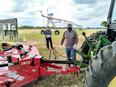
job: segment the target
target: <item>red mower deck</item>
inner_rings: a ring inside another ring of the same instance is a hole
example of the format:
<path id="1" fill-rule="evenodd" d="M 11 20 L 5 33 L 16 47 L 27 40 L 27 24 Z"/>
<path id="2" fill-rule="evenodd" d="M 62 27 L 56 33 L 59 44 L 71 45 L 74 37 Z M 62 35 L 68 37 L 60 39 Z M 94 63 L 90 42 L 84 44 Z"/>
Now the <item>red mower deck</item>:
<path id="1" fill-rule="evenodd" d="M 67 68 L 68 69 L 65 69 L 61 66 L 57 65 L 56 63 L 68 64 L 68 61 L 62 61 L 52 60 L 54 61 L 50 60 L 51 61 L 47 60 L 44 60 L 39 53 L 37 48 L 33 46 L 30 49 L 29 46 L 22 46 L 24 47 L 20 50 L 19 50 L 16 48 L 14 48 L 11 50 L 3 52 L 2 50 L 0 53 L 0 87 L 20 87 L 25 86 L 25 85 L 37 80 L 41 77 L 39 76 L 44 76 L 58 74 L 58 73 L 66 75 L 66 74 L 75 73 L 79 72 L 80 70 L 80 68 L 76 66 L 72 66 Z M 47 69 L 50 67 L 55 69 L 56 70 L 51 70 Z"/>

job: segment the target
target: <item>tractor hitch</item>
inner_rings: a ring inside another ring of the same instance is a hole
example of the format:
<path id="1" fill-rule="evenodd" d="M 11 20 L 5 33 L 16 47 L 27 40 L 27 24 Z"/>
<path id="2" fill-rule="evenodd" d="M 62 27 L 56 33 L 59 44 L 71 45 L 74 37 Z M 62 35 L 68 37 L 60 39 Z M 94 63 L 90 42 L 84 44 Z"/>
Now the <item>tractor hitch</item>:
<path id="1" fill-rule="evenodd" d="M 57 60 L 47 60 L 41 59 L 41 63 L 49 63 L 62 64 L 71 64 L 75 65 L 74 62 L 75 61 L 69 61 Z"/>

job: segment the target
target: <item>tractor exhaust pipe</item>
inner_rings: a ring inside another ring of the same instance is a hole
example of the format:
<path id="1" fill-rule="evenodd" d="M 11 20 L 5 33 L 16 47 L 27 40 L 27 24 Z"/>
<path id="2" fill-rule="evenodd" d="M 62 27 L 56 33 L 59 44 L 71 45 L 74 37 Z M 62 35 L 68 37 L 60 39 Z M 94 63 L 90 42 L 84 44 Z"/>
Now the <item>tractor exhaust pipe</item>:
<path id="1" fill-rule="evenodd" d="M 89 41 L 87 37 L 85 32 L 82 32 L 82 34 L 89 43 Z"/>

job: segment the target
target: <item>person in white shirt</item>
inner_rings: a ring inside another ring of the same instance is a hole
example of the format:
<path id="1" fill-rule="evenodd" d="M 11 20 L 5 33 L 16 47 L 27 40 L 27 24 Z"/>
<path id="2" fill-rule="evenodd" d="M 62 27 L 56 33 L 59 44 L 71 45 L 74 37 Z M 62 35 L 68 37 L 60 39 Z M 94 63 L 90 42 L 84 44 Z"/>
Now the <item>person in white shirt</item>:
<path id="1" fill-rule="evenodd" d="M 52 36 L 52 32 L 49 27 L 48 25 L 48 29 L 44 31 L 45 36 L 46 40 L 46 45 L 49 50 L 49 43 L 51 47 L 51 49 L 53 49 Z"/>

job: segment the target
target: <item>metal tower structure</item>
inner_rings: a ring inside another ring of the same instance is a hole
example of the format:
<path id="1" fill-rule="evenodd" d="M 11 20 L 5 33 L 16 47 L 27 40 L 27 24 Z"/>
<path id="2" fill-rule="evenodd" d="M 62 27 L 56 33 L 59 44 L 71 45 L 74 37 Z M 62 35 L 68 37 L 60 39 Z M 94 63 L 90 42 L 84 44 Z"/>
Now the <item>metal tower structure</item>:
<path id="1" fill-rule="evenodd" d="M 66 20 L 53 17 L 54 14 L 52 13 L 48 13 L 47 11 L 47 15 L 43 15 L 42 11 L 40 9 L 41 15 L 42 17 L 47 18 L 46 28 L 48 26 L 49 26 L 53 28 L 54 30 L 55 28 L 55 33 L 56 35 L 60 33 L 57 29 L 56 31 L 56 24 L 59 23 L 61 24 L 60 27 L 64 28 L 63 24 L 69 24 L 70 23 L 71 24 L 76 28 L 80 26 L 80 25 L 77 24 L 71 21 Z M 41 33 L 45 32 L 44 31 L 43 29 Z M 50 26 L 51 23 L 52 26 Z"/>

